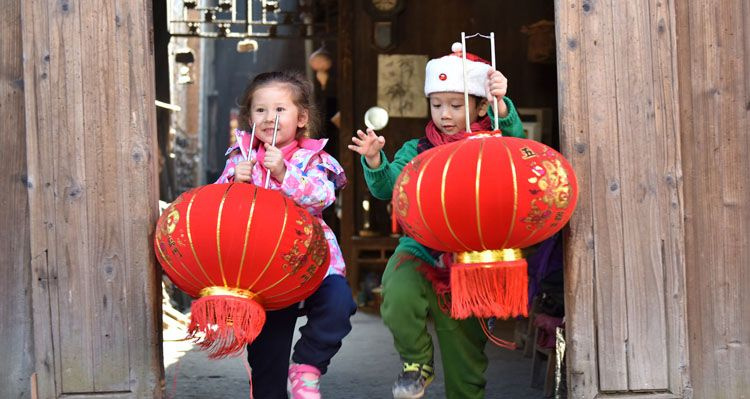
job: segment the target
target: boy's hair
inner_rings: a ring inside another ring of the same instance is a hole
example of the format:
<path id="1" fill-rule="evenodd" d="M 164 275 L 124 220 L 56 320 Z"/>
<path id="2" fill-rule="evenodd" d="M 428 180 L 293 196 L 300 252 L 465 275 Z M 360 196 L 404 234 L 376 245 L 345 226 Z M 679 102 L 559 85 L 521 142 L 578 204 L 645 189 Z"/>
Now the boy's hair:
<path id="1" fill-rule="evenodd" d="M 453 53 L 442 57 L 430 60 L 426 65 L 424 90 L 427 97 L 432 93 L 441 92 L 453 92 L 464 93 L 464 69 L 461 43 L 454 43 L 452 47 Z M 485 84 L 487 80 L 487 73 L 492 68 L 487 61 L 473 54 L 466 53 L 466 83 L 468 94 L 481 98 L 485 98 Z"/>
<path id="2" fill-rule="evenodd" d="M 306 77 L 300 73 L 291 71 L 273 71 L 259 74 L 249 83 L 240 99 L 239 126 L 240 130 L 251 131 L 251 124 L 249 123 L 251 112 L 251 103 L 253 94 L 260 88 L 267 85 L 275 83 L 285 84 L 291 89 L 294 103 L 299 109 L 307 111 L 308 115 L 308 121 L 306 126 L 298 129 L 296 136 L 298 138 L 303 136 L 310 137 L 318 133 L 321 124 L 319 112 L 315 103 L 314 92 L 314 86 Z"/>

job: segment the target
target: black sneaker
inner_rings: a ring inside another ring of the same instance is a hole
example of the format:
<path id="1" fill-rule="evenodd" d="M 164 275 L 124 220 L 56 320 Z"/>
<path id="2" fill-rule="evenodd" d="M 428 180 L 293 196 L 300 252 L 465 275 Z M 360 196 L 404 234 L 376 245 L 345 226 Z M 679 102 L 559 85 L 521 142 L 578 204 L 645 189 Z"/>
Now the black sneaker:
<path id="1" fill-rule="evenodd" d="M 431 383 L 434 378 L 434 370 L 431 364 L 408 363 L 404 361 L 402 371 L 398 377 L 397 381 L 393 384 L 392 393 L 394 399 L 415 399 L 423 397 L 426 387 Z"/>

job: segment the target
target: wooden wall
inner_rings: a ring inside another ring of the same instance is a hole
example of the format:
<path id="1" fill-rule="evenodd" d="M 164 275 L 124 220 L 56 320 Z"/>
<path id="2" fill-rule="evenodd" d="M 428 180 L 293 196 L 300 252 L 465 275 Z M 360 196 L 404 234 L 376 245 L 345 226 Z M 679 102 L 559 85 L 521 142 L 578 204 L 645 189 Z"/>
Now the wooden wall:
<path id="1" fill-rule="evenodd" d="M 38 378 L 38 395 L 42 398 L 60 397 L 140 398 L 161 396 L 160 291 L 152 249 L 152 231 L 158 212 L 157 152 L 155 124 L 153 50 L 150 1 L 119 2 L 94 0 L 62 1 L 27 0 L 22 3 L 22 35 L 23 47 L 29 208 L 31 291 L 33 295 L 34 368 Z"/>
<path id="2" fill-rule="evenodd" d="M 741 398 L 747 395 L 750 383 L 750 324 L 748 314 L 750 278 L 747 267 L 750 244 L 750 186 L 748 178 L 748 129 L 750 58 L 750 6 L 742 0 L 685 2 L 560 0 L 556 1 L 561 137 L 563 152 L 571 160 L 579 178 L 581 200 L 570 226 L 566 255 L 566 307 L 568 318 L 569 384 L 573 397 Z"/>
<path id="3" fill-rule="evenodd" d="M 4 359 L 0 371 L 0 398 L 30 398 L 30 377 L 33 370 L 33 335 L 32 331 L 29 259 L 28 197 L 26 187 L 27 177 L 24 108 L 24 89 L 21 32 L 21 0 L 0 0 L 0 119 L 2 126 L 0 137 L 0 161 L 5 169 L 0 175 L 0 252 L 0 292 L 3 296 L 0 306 L 0 359 Z"/>
<path id="4" fill-rule="evenodd" d="M 695 398 L 750 398 L 750 244 L 750 113 L 750 3 L 745 0 L 699 0 L 675 3 L 678 41 L 677 68 L 679 76 L 679 115 L 684 183 L 685 249 L 690 360 L 691 381 Z"/>

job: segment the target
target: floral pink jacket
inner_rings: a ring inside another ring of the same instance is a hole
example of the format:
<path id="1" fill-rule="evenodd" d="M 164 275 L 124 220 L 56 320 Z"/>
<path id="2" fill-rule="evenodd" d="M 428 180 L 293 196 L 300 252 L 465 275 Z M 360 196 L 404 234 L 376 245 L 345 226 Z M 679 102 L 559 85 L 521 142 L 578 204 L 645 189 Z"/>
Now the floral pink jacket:
<path id="1" fill-rule="evenodd" d="M 323 150 L 328 139 L 315 140 L 311 139 L 306 139 L 293 154 L 290 160 L 285 161 L 287 171 L 282 182 L 277 181 L 271 177 L 269 189 L 279 190 L 313 215 L 317 217 L 323 228 L 329 247 L 331 260 L 327 275 L 334 274 L 345 275 L 345 265 L 342 254 L 334 233 L 322 218 L 322 211 L 335 201 L 335 190 L 343 187 L 346 183 L 346 179 L 343 169 L 337 160 Z M 227 150 L 225 155 L 229 155 L 224 170 L 216 183 L 224 183 L 233 182 L 234 178 L 235 166 L 246 158 L 242 154 L 248 154 L 248 159 L 255 159 L 256 149 L 249 149 L 249 133 L 236 129 L 235 134 L 237 142 Z M 264 186 L 264 180 L 260 166 L 256 164 L 253 170 L 252 179 L 253 185 Z"/>

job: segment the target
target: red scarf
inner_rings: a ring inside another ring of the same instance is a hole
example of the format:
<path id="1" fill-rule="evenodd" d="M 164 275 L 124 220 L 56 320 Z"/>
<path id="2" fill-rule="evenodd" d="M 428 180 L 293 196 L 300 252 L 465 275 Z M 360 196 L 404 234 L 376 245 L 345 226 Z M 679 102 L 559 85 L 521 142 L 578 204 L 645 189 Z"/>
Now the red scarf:
<path id="1" fill-rule="evenodd" d="M 437 127 L 431 119 L 425 128 L 426 137 L 433 146 L 437 146 L 453 142 L 458 141 L 470 135 L 470 134 L 464 131 L 453 134 L 445 134 L 439 131 Z M 491 122 L 489 117 L 484 117 L 471 124 L 471 128 L 472 132 L 483 131 L 487 131 L 491 130 Z"/>

